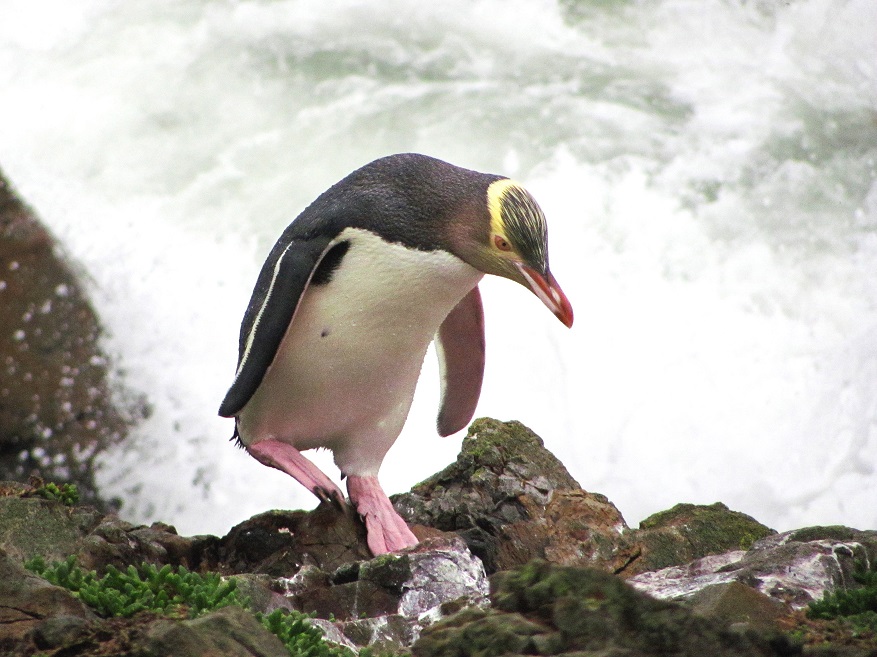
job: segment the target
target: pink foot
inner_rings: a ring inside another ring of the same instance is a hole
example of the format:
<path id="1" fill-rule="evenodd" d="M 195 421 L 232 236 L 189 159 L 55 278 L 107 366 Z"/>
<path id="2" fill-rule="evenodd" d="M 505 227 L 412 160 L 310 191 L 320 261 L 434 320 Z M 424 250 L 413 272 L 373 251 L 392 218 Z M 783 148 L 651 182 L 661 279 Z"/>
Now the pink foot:
<path id="1" fill-rule="evenodd" d="M 275 468 L 287 473 L 313 493 L 322 501 L 333 500 L 343 508 L 345 502 L 344 495 L 338 487 L 316 466 L 289 444 L 275 440 L 263 440 L 245 447 L 249 454 L 265 465 Z"/>
<path id="2" fill-rule="evenodd" d="M 350 475 L 347 479 L 347 487 L 351 501 L 366 524 L 368 546 L 374 556 L 396 551 L 415 545 L 418 541 L 402 518 L 398 515 L 378 482 L 377 477 L 371 476 L 365 477 Z"/>

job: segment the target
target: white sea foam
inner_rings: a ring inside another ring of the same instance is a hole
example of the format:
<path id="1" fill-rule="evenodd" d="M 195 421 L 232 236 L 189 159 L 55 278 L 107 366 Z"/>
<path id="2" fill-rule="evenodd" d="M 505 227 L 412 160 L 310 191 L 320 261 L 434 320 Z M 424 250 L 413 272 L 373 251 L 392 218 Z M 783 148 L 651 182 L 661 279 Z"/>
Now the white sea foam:
<path id="1" fill-rule="evenodd" d="M 488 326 L 488 367 L 479 414 L 520 419 L 537 431 L 587 489 L 607 493 L 631 523 L 676 502 L 724 502 L 779 529 L 826 522 L 876 528 L 877 270 L 877 5 L 870 0 L 771 2 L 564 3 L 563 11 L 554 2 L 330 3 L 312 1 L 115 3 L 107 0 L 73 3 L 0 0 L 0 166 L 90 274 L 92 296 L 109 329 L 107 344 L 129 387 L 147 394 L 153 412 L 129 443 L 106 459 L 102 479 L 108 492 L 125 496 L 129 518 L 171 520 L 184 532 L 223 532 L 233 523 L 266 508 L 311 505 L 311 499 L 283 474 L 267 470 L 225 442 L 232 428 L 214 413 L 234 370 L 238 324 L 262 259 L 284 225 L 321 190 L 358 165 L 389 152 L 413 150 L 522 179 L 533 191 L 549 216 L 553 270 L 576 308 L 576 327 L 568 332 L 525 289 L 497 279 L 483 284 Z M 433 435 L 439 374 L 430 354 L 408 424 L 381 475 L 388 491 L 401 491 L 454 458 L 460 441 Z M 315 458 L 335 476 L 326 454 Z"/>

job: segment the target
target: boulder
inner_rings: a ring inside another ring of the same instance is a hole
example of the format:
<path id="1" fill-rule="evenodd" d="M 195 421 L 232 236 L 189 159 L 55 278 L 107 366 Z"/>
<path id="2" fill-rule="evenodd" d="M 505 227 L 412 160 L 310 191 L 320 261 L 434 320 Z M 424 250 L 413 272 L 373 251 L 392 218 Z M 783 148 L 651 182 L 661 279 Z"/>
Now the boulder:
<path id="1" fill-rule="evenodd" d="M 637 547 L 637 556 L 619 573 L 626 577 L 671 566 L 685 564 L 708 555 L 717 555 L 736 550 L 747 550 L 757 541 L 776 532 L 745 514 L 731 510 L 721 502 L 710 505 L 678 504 L 668 510 L 657 513 L 642 521 L 638 529 L 627 532 L 624 538 Z"/>
<path id="2" fill-rule="evenodd" d="M 221 540 L 218 556 L 221 570 L 226 573 L 262 573 L 278 577 L 289 577 L 307 564 L 329 573 L 348 563 L 365 560 L 371 557 L 366 544 L 364 527 L 349 507 L 342 509 L 332 503 L 322 503 L 314 511 L 269 511 L 255 516 L 234 527 Z"/>
<path id="3" fill-rule="evenodd" d="M 590 565 L 613 571 L 621 569 L 637 554 L 635 547 L 620 539 L 627 526 L 618 509 L 603 495 L 583 491 L 559 460 L 545 448 L 542 440 L 521 423 L 480 418 L 471 425 L 455 463 L 416 486 L 409 493 L 393 496 L 394 507 L 409 524 L 426 526 L 447 532 L 457 532 L 466 542 L 472 552 L 482 560 L 488 573 L 506 569 L 540 558 L 567 565 Z"/>
<path id="4" fill-rule="evenodd" d="M 637 575 L 628 581 L 638 589 L 660 599 L 686 600 L 707 587 L 738 581 L 794 609 L 806 607 L 811 601 L 820 599 L 827 593 L 857 586 L 851 574 L 872 564 L 877 554 L 877 531 L 860 531 L 843 527 L 812 527 L 768 536 L 754 543 L 750 550 L 735 550 L 724 554 L 705 557 L 682 566 L 675 566 Z"/>
<path id="5" fill-rule="evenodd" d="M 99 451 L 123 438 L 133 418 L 132 413 L 116 404 L 108 383 L 109 362 L 98 343 L 102 329 L 81 284 L 79 273 L 69 263 L 56 240 L 14 192 L 0 172 L 0 366 L 4 371 L 0 384 L 0 479 L 25 481 L 34 473 L 58 483 L 76 482 L 84 500 L 108 509 L 95 488 L 93 458 Z"/>

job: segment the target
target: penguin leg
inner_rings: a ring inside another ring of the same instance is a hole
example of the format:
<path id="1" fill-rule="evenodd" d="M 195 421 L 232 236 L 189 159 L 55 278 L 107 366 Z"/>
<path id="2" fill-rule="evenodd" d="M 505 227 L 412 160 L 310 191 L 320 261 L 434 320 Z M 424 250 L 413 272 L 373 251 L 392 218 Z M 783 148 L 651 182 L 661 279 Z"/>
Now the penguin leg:
<path id="1" fill-rule="evenodd" d="M 367 529 L 367 543 L 374 556 L 391 552 L 415 545 L 419 542 L 405 522 L 397 513 L 380 485 L 376 476 L 365 476 L 347 475 L 347 487 L 351 501 L 364 521 Z"/>
<path id="2" fill-rule="evenodd" d="M 344 495 L 338 487 L 316 466 L 291 445 L 277 440 L 262 440 L 246 447 L 249 454 L 265 465 L 278 469 L 290 475 L 309 490 L 322 501 L 335 501 L 342 509 L 345 504 Z"/>

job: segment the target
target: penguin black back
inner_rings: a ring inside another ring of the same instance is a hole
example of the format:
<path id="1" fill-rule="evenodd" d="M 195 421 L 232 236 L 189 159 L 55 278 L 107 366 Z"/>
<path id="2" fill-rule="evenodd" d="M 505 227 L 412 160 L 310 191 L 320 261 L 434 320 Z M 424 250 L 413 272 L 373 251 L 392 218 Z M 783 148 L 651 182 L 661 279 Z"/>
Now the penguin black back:
<path id="1" fill-rule="evenodd" d="M 237 375 L 219 410 L 220 416 L 231 417 L 240 411 L 258 387 L 273 358 L 308 284 L 321 285 L 329 282 L 334 271 L 341 265 L 350 244 L 333 242 L 345 228 L 358 228 L 372 232 L 386 241 L 423 251 L 443 250 L 455 253 L 455 236 L 485 231 L 490 221 L 485 197 L 491 183 L 504 177 L 465 169 L 425 155 L 406 153 L 380 158 L 354 171 L 324 192 L 287 226 L 273 247 L 261 270 L 241 325 Z M 264 312 L 272 293 L 271 312 Z"/>

